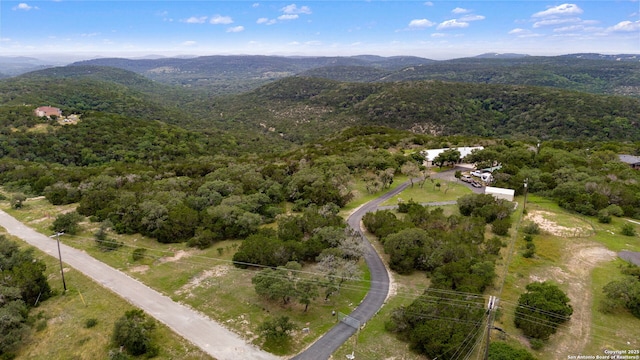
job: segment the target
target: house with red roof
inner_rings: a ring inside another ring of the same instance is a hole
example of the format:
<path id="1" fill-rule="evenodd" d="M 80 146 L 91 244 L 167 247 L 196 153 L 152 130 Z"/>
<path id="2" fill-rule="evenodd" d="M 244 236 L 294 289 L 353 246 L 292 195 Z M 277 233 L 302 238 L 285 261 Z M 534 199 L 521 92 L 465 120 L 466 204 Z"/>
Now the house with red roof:
<path id="1" fill-rule="evenodd" d="M 34 110 L 35 115 L 39 117 L 41 117 L 45 116 L 49 118 L 52 116 L 62 117 L 62 112 L 59 108 L 48 106 L 41 106 Z"/>

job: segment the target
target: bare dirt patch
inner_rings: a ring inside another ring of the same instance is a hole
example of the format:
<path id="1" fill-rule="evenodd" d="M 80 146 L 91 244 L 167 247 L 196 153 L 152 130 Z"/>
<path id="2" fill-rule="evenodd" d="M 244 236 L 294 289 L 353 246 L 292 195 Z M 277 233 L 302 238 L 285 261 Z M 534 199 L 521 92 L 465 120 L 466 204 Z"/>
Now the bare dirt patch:
<path id="1" fill-rule="evenodd" d="M 173 256 L 160 258 L 157 260 L 161 263 L 170 262 L 174 262 L 179 260 L 183 258 L 191 256 L 191 253 L 183 250 L 179 250 Z"/>
<path id="2" fill-rule="evenodd" d="M 570 304 L 574 311 L 569 322 L 565 325 L 560 327 L 557 334 L 553 337 L 551 342 L 545 350 L 546 354 L 555 354 L 555 359 L 566 359 L 567 354 L 580 354 L 587 344 L 590 338 L 591 313 L 593 297 L 590 291 L 590 273 L 600 263 L 616 259 L 616 253 L 593 243 L 567 241 L 564 251 L 563 268 L 557 267 L 548 267 L 530 275 L 531 281 L 544 281 L 549 280 L 559 284 L 566 289 L 567 295 L 571 300 Z"/>
<path id="3" fill-rule="evenodd" d="M 176 291 L 176 294 L 179 295 L 187 294 L 188 297 L 192 296 L 191 291 L 196 288 L 202 285 L 203 282 L 210 278 L 214 278 L 221 277 L 227 274 L 230 269 L 228 265 L 218 265 L 211 269 L 206 270 L 197 276 L 193 278 L 186 284 Z"/>
<path id="4" fill-rule="evenodd" d="M 567 227 L 559 224 L 551 219 L 557 214 L 545 211 L 535 210 L 529 212 L 525 218 L 525 220 L 533 221 L 544 231 L 555 236 L 564 237 L 578 237 L 591 235 L 591 229 L 585 229 L 578 227 Z"/>
<path id="5" fill-rule="evenodd" d="M 147 271 L 150 267 L 147 265 L 138 265 L 140 266 L 135 266 L 129 269 L 130 272 L 135 273 L 143 273 Z"/>

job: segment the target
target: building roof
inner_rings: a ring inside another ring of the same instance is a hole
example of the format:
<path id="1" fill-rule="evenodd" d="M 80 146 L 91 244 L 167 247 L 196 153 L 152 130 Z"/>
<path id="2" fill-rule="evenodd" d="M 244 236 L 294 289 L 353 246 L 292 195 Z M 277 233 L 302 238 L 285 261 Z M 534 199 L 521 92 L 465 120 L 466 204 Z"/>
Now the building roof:
<path id="1" fill-rule="evenodd" d="M 464 147 L 452 148 L 430 149 L 421 151 L 421 154 L 424 155 L 427 161 L 431 161 L 441 153 L 447 150 L 451 150 L 452 149 L 457 150 L 460 154 L 460 158 L 463 158 L 470 154 L 474 150 L 479 149 L 477 150 L 481 150 L 485 149 L 481 146 L 476 147 Z"/>
<path id="2" fill-rule="evenodd" d="M 57 115 L 61 115 L 62 111 L 58 108 L 49 106 L 42 106 L 35 109 L 36 114 L 41 114 L 45 116 Z"/>
<path id="3" fill-rule="evenodd" d="M 487 186 L 485 189 L 485 194 L 489 193 L 494 194 L 498 194 L 514 196 L 516 190 L 512 189 L 493 187 Z"/>
<path id="4" fill-rule="evenodd" d="M 634 164 L 640 164 L 640 157 L 638 156 L 628 155 L 622 154 L 624 155 L 618 155 L 620 161 L 625 163 L 633 165 Z"/>

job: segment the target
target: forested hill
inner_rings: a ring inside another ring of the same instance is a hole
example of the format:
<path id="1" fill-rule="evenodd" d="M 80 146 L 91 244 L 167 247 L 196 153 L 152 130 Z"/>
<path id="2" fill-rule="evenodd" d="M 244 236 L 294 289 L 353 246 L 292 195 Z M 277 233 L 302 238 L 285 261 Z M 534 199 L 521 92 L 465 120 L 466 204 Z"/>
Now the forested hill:
<path id="1" fill-rule="evenodd" d="M 269 56 L 206 56 L 190 58 L 133 59 L 113 58 L 92 59 L 75 63 L 70 66 L 77 66 L 96 65 L 120 68 L 135 72 L 157 81 L 173 85 L 178 85 L 188 88 L 206 89 L 209 93 L 218 95 L 245 92 L 272 81 L 297 74 L 310 69 L 331 66 L 356 66 L 378 68 L 390 70 L 433 62 L 433 60 L 408 56 L 384 57 L 363 55 L 351 57 L 291 57 Z"/>
<path id="2" fill-rule="evenodd" d="M 257 129 L 269 129 L 294 142 L 304 142 L 349 126 L 358 125 L 379 125 L 437 135 L 449 135 L 454 134 L 522 138 L 579 140 L 607 140 L 640 141 L 640 100 L 628 97 L 596 95 L 544 87 L 451 83 L 439 81 L 425 81 L 382 83 L 348 83 L 305 77 L 291 77 L 264 86 L 252 92 L 216 101 L 216 109 L 222 116 L 215 121 L 223 127 L 239 122 L 249 124 Z"/>
<path id="3" fill-rule="evenodd" d="M 305 76 L 318 77 L 342 81 L 360 81 L 369 82 L 380 81 L 389 82 L 394 81 L 437 80 L 489 84 L 528 85 L 543 86 L 601 94 L 614 94 L 640 97 L 640 61 L 613 61 L 608 58 L 595 58 L 584 55 L 584 57 L 570 56 L 548 57 L 490 58 L 468 58 L 435 62 L 407 67 L 394 71 L 390 71 L 372 67 L 352 66 L 336 66 L 312 69 L 301 74 Z"/>
<path id="4" fill-rule="evenodd" d="M 485 54 L 477 57 L 438 61 L 411 56 L 384 57 L 367 55 L 348 57 L 289 57 L 267 56 L 207 56 L 191 58 L 132 59 L 111 58 L 87 60 L 72 65 L 95 65 L 115 67 L 132 71 L 159 82 L 191 88 L 204 89 L 214 95 L 239 93 L 251 90 L 270 82 L 290 76 L 297 75 L 355 82 L 375 82 L 417 80 L 435 80 L 495 84 L 547 86 L 601 94 L 613 94 L 640 96 L 640 56 L 624 55 L 576 54 L 548 57 L 507 54 Z"/>

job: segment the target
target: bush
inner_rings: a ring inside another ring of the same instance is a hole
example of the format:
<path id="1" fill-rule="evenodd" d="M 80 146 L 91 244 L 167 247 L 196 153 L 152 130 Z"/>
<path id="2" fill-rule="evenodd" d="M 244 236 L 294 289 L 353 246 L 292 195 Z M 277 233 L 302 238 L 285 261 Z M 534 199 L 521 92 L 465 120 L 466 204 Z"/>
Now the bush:
<path id="1" fill-rule="evenodd" d="M 97 325 L 98 322 L 97 319 L 93 318 L 90 318 L 86 320 L 84 326 L 86 328 L 91 328 Z"/>
<path id="2" fill-rule="evenodd" d="M 519 297 L 514 320 L 515 325 L 522 330 L 525 336 L 541 340 L 547 340 L 551 334 L 555 333 L 559 325 L 569 320 L 573 312 L 572 306 L 568 304 L 570 300 L 564 292 L 555 285 L 548 282 L 534 282 L 526 286 L 527 291 Z"/>
<path id="3" fill-rule="evenodd" d="M 117 347 L 121 346 L 131 355 L 136 356 L 148 353 L 155 348 L 151 342 L 151 331 L 155 328 L 155 324 L 152 319 L 147 319 L 142 310 L 136 310 L 127 311 L 124 316 L 118 319 L 115 324 L 112 339 L 113 344 Z"/>
<path id="4" fill-rule="evenodd" d="M 534 222 L 528 222 L 522 227 L 522 231 L 526 234 L 534 235 L 540 233 L 540 228 L 538 224 Z"/>
<path id="5" fill-rule="evenodd" d="M 597 216 L 599 223 L 607 224 L 612 222 L 612 217 L 606 209 L 605 209 L 598 211 L 598 216 Z"/>
<path id="6" fill-rule="evenodd" d="M 515 348 L 508 344 L 503 342 L 492 342 L 489 346 L 489 350 L 488 359 L 491 360 L 536 360 L 530 353 L 523 349 Z"/>
<path id="7" fill-rule="evenodd" d="M 631 224 L 627 223 L 623 225 L 621 229 L 621 234 L 625 235 L 626 236 L 635 236 L 636 234 L 636 232 L 634 226 Z"/>
<path id="8" fill-rule="evenodd" d="M 501 236 L 505 236 L 508 235 L 509 230 L 511 226 L 511 222 L 510 218 L 506 218 L 502 219 L 498 219 L 493 222 L 491 226 L 492 228 L 492 232 L 497 235 Z"/>
<path id="9" fill-rule="evenodd" d="M 147 249 L 141 248 L 135 248 L 132 253 L 132 257 L 133 261 L 138 261 L 142 259 L 146 256 L 146 253 Z"/>
<path id="10" fill-rule="evenodd" d="M 54 221 L 50 229 L 55 232 L 63 232 L 72 235 L 74 235 L 80 232 L 80 228 L 79 223 L 84 219 L 81 215 L 76 212 L 71 212 L 59 215 L 58 215 Z"/>
<path id="11" fill-rule="evenodd" d="M 26 196 L 23 194 L 14 194 L 11 199 L 10 203 L 11 207 L 15 209 L 19 209 L 22 208 L 23 204 L 26 199 Z"/>

